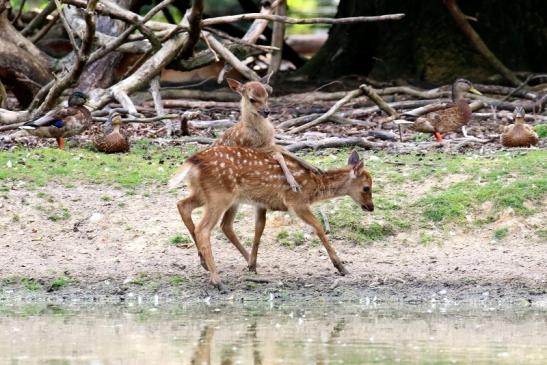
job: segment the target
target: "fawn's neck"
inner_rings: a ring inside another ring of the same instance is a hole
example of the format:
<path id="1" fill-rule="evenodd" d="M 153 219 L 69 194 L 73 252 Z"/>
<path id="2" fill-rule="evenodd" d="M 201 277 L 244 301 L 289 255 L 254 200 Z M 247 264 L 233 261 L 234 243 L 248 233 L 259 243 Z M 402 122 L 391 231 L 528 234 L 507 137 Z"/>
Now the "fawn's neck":
<path id="1" fill-rule="evenodd" d="M 273 139 L 274 131 L 273 127 L 269 120 L 265 118 L 260 115 L 250 106 L 248 101 L 242 98 L 241 105 L 241 113 L 240 120 L 245 128 L 246 128 L 255 135 L 260 136 L 266 137 L 267 140 Z"/>
<path id="2" fill-rule="evenodd" d="M 321 175 L 311 175 L 313 179 L 313 186 L 311 190 L 313 191 L 311 199 L 314 202 L 347 195 L 348 191 L 348 184 L 350 180 L 350 168 L 345 168 L 341 169 L 333 170 L 328 171 Z"/>

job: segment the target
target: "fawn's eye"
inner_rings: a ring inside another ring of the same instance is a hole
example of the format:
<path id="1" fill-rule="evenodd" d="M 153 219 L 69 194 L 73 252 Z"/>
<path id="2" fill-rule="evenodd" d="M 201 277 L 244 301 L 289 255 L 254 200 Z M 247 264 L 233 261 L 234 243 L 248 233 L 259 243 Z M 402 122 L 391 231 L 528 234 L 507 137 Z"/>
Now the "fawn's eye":
<path id="1" fill-rule="evenodd" d="M 254 102 L 255 104 L 257 100 L 253 98 L 249 98 L 250 102 L 254 104 Z"/>
<path id="2" fill-rule="evenodd" d="M 363 192 L 369 192 L 370 191 L 370 187 L 369 186 L 365 186 L 364 188 L 363 186 Z"/>

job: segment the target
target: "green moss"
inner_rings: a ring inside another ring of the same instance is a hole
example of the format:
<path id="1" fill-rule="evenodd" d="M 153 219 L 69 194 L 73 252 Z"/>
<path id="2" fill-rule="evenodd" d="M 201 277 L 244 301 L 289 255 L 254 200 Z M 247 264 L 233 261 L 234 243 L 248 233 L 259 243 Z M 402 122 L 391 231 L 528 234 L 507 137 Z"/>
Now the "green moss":
<path id="1" fill-rule="evenodd" d="M 503 239 L 508 235 L 509 229 L 506 227 L 501 227 L 503 228 L 499 228 L 494 231 L 494 239 L 498 240 L 502 240 Z"/>
<path id="2" fill-rule="evenodd" d="M 172 236 L 169 241 L 172 245 L 190 244 L 193 242 L 191 238 L 189 236 L 181 234 L 177 234 L 173 236 Z"/>
<path id="3" fill-rule="evenodd" d="M 547 124 L 539 124 L 534 126 L 534 129 L 540 138 L 546 138 L 547 136 Z"/>
<path id="4" fill-rule="evenodd" d="M 50 283 L 49 288 L 51 291 L 55 291 L 60 289 L 74 281 L 72 279 L 65 276 L 61 276 L 56 278 Z"/>
<path id="5" fill-rule="evenodd" d="M 198 149 L 193 146 L 187 146 L 185 150 L 175 147 L 160 147 L 153 145 L 148 141 L 144 140 L 134 143 L 130 153 L 122 155 L 111 155 L 98 153 L 85 149 L 72 149 L 65 151 L 51 148 L 31 149 L 18 147 L 13 150 L 0 152 L 0 166 L 6 166 L 8 161 L 12 160 L 12 168 L 0 168 L 0 181 L 25 181 L 32 186 L 44 186 L 57 183 L 67 184 L 83 182 L 88 183 L 115 184 L 125 187 L 136 187 L 142 184 L 164 184 L 175 170 L 183 161 Z"/>
<path id="6" fill-rule="evenodd" d="M 184 278 L 178 275 L 174 275 L 170 277 L 170 282 L 171 286 L 180 286 L 185 280 Z"/>
<path id="7" fill-rule="evenodd" d="M 38 281 L 32 278 L 23 278 L 21 279 L 21 283 L 27 290 L 32 291 L 34 291 L 39 290 L 42 286 Z"/>

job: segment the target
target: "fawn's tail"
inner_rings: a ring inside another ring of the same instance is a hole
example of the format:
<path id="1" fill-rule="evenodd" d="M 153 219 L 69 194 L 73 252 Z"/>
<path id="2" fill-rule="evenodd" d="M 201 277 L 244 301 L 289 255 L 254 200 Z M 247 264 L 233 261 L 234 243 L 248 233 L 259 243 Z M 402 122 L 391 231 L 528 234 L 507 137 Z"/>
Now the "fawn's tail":
<path id="1" fill-rule="evenodd" d="M 169 189 L 173 189 L 180 185 L 185 179 L 188 173 L 194 165 L 190 162 L 185 162 L 177 171 L 173 177 L 169 180 L 168 187 Z"/>

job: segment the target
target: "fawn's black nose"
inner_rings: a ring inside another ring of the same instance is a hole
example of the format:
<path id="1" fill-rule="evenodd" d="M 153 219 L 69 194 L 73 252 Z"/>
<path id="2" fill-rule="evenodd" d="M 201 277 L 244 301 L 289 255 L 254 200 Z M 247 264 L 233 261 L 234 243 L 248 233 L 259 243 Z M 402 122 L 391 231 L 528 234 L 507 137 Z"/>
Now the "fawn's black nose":
<path id="1" fill-rule="evenodd" d="M 363 204 L 361 205 L 362 209 L 370 212 L 374 211 L 374 204 L 372 203 L 366 203 L 368 204 Z"/>
<path id="2" fill-rule="evenodd" d="M 264 108 L 259 111 L 260 115 L 264 117 L 268 117 L 270 113 L 270 109 L 268 108 Z"/>

